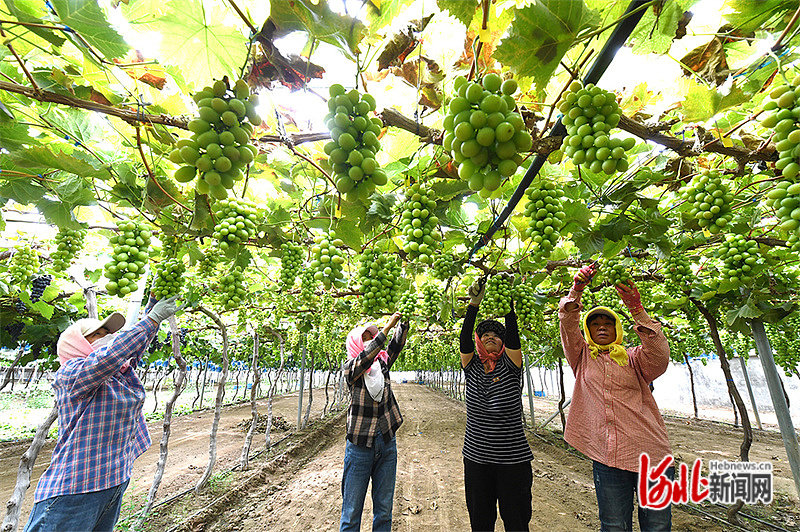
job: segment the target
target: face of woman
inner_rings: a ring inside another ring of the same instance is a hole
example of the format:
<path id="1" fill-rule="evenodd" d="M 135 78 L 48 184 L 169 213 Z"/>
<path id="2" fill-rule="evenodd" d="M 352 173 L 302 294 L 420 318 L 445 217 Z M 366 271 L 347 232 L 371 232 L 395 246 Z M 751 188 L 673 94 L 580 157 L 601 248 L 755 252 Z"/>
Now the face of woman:
<path id="1" fill-rule="evenodd" d="M 367 330 L 365 330 L 362 334 L 362 341 L 366 343 L 367 342 L 373 339 L 373 335 L 371 331 Z"/>
<path id="2" fill-rule="evenodd" d="M 487 352 L 492 353 L 499 352 L 502 347 L 502 340 L 495 332 L 491 331 L 485 331 L 480 337 L 480 339 L 487 351 Z"/>
<path id="3" fill-rule="evenodd" d="M 607 345 L 613 343 L 616 339 L 616 323 L 614 319 L 606 315 L 599 315 L 593 318 L 588 324 L 589 333 L 592 339 L 597 345 Z"/>
<path id="4" fill-rule="evenodd" d="M 85 337 L 90 344 L 101 338 L 102 338 L 109 334 L 109 331 L 103 327 Z"/>

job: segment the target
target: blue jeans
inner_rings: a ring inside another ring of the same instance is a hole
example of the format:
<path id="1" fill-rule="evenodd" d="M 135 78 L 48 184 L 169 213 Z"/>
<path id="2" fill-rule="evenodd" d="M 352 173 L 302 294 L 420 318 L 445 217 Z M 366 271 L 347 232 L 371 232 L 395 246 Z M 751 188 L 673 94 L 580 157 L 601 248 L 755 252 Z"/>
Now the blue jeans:
<path id="1" fill-rule="evenodd" d="M 380 435 L 374 438 L 373 448 L 356 445 L 350 441 L 346 441 L 342 487 L 343 500 L 340 527 L 340 531 L 360 531 L 363 507 L 369 481 L 372 479 L 373 531 L 391 531 L 392 511 L 396 475 L 397 457 L 396 439 L 394 437 L 386 443 Z"/>
<path id="2" fill-rule="evenodd" d="M 123 494 L 130 481 L 126 481 L 114 487 L 99 491 L 70 495 L 62 495 L 46 499 L 35 503 L 23 532 L 84 531 L 112 531 L 119 517 Z"/>
<path id="3" fill-rule="evenodd" d="M 638 473 L 607 466 L 593 460 L 593 474 L 602 532 L 611 531 L 633 531 L 632 520 L 634 497 L 638 481 Z M 662 510 L 654 510 L 638 507 L 638 514 L 639 526 L 642 531 L 671 531 L 671 505 Z M 670 481 L 674 479 L 674 467 L 669 467 L 665 472 Z"/>

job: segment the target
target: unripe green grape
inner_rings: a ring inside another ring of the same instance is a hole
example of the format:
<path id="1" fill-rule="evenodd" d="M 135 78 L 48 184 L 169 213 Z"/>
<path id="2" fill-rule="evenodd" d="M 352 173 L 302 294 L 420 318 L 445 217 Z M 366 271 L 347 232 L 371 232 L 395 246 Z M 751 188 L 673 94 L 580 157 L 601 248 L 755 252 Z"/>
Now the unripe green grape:
<path id="1" fill-rule="evenodd" d="M 12 282 L 19 284 L 24 284 L 39 270 L 40 264 L 38 254 L 28 245 L 16 247 L 9 268 L 9 272 Z"/>
<path id="2" fill-rule="evenodd" d="M 525 207 L 525 215 L 528 220 L 528 225 L 524 233 L 525 237 L 531 239 L 534 244 L 531 249 L 531 260 L 535 263 L 547 259 L 557 245 L 561 237 L 560 231 L 564 224 L 565 216 L 562 203 L 562 194 L 559 187 L 551 181 L 541 180 L 530 186 L 526 192 L 528 201 Z"/>
<path id="3" fill-rule="evenodd" d="M 118 222 L 116 234 L 110 238 L 109 242 L 113 247 L 111 260 L 105 266 L 104 274 L 109 281 L 105 287 L 108 294 L 113 296 L 117 295 L 123 297 L 137 289 L 136 281 L 142 276 L 149 257 L 149 250 L 152 234 L 148 226 L 132 220 Z"/>
<path id="4" fill-rule="evenodd" d="M 530 331 L 540 331 L 543 325 L 544 319 L 541 306 L 537 301 L 534 288 L 524 282 L 513 287 L 512 292 L 515 313 L 517 314 L 521 330 Z"/>
<path id="5" fill-rule="evenodd" d="M 345 244 L 337 238 L 334 232 L 331 232 L 326 235 L 319 235 L 314 238 L 315 243 L 311 250 L 311 260 L 310 267 L 314 272 L 315 279 L 320 282 L 326 290 L 332 287 L 340 288 L 346 286 L 346 281 L 342 272 L 343 266 L 346 259 L 338 247 Z"/>
<path id="6" fill-rule="evenodd" d="M 432 264 L 434 253 L 441 247 L 441 234 L 438 229 L 439 219 L 433 214 L 436 207 L 435 194 L 433 190 L 416 183 L 408 188 L 405 193 L 406 200 L 399 206 L 400 218 L 400 227 L 404 237 L 404 251 L 410 260 L 417 260 L 424 264 Z"/>
<path id="7" fill-rule="evenodd" d="M 244 277 L 243 272 L 240 266 L 234 266 L 228 273 L 219 278 L 218 283 L 218 290 L 223 308 L 228 310 L 240 307 L 246 298 L 247 292 L 244 285 Z"/>
<path id="8" fill-rule="evenodd" d="M 756 272 L 761 268 L 764 262 L 759 250 L 759 244 L 754 240 L 749 240 L 745 235 L 738 234 L 727 236 L 717 249 L 715 255 L 721 263 L 720 269 L 721 281 L 730 283 L 732 290 L 750 284 L 754 280 Z"/>
<path id="9" fill-rule="evenodd" d="M 424 318 L 430 320 L 435 320 L 439 318 L 443 294 L 440 288 L 433 282 L 428 282 L 422 286 L 421 290 L 423 298 L 422 303 L 419 308 L 419 314 Z"/>
<path id="10" fill-rule="evenodd" d="M 418 296 L 416 292 L 411 290 L 401 296 L 396 306 L 396 312 L 399 312 L 405 320 L 412 318 L 416 314 L 418 303 Z"/>
<path id="11" fill-rule="evenodd" d="M 155 269 L 156 278 L 151 289 L 151 294 L 158 300 L 169 298 L 179 293 L 183 285 L 184 281 L 185 266 L 182 261 L 176 258 L 171 258 L 157 265 Z"/>
<path id="12" fill-rule="evenodd" d="M 459 268 L 459 264 L 451 253 L 440 253 L 435 256 L 433 263 L 433 276 L 440 280 L 446 280 L 455 275 Z"/>
<path id="13" fill-rule="evenodd" d="M 721 173 L 714 171 L 705 170 L 693 178 L 688 185 L 684 186 L 680 191 L 686 202 L 687 213 L 690 219 L 696 219 L 700 227 L 712 233 L 719 233 L 733 218 L 732 206 L 734 195 L 730 191 L 728 183 L 724 181 Z"/>
<path id="14" fill-rule="evenodd" d="M 53 270 L 56 272 L 65 271 L 73 262 L 77 254 L 83 247 L 86 234 L 86 229 L 80 229 L 76 230 L 70 229 L 60 228 L 55 237 L 55 241 L 57 249 L 50 255 L 53 260 Z"/>
<path id="15" fill-rule="evenodd" d="M 604 261 L 603 270 L 609 283 L 613 286 L 616 286 L 620 284 L 627 284 L 633 280 L 628 265 L 628 260 L 624 258 L 615 256 L 609 258 Z"/>
<path id="16" fill-rule="evenodd" d="M 232 199 L 223 199 L 216 205 L 220 208 L 216 215 L 217 223 L 212 236 L 219 241 L 220 249 L 225 252 L 235 253 L 239 245 L 246 243 L 256 235 L 257 210 L 254 204 L 244 200 L 234 198 Z"/>
<path id="17" fill-rule="evenodd" d="M 303 248 L 299 245 L 292 242 L 286 242 L 281 245 L 281 287 L 285 290 L 290 290 L 293 286 L 296 279 L 302 267 L 303 257 Z"/>
<path id="18" fill-rule="evenodd" d="M 361 293 L 361 309 L 364 314 L 375 316 L 382 311 L 389 311 L 395 307 L 400 297 L 399 289 L 402 271 L 399 259 L 396 255 L 383 253 L 373 249 L 365 251 L 361 254 L 357 280 Z"/>
<path id="19" fill-rule="evenodd" d="M 485 312 L 487 316 L 491 318 L 504 316 L 511 311 L 512 293 L 512 286 L 510 281 L 507 277 L 499 275 L 494 275 L 487 280 L 484 297 L 481 306 L 481 310 Z"/>
<path id="20" fill-rule="evenodd" d="M 683 254 L 676 253 L 670 256 L 664 265 L 663 269 L 664 281 L 664 286 L 668 293 L 675 295 L 684 293 L 689 291 L 694 277 L 691 268 L 691 260 Z"/>

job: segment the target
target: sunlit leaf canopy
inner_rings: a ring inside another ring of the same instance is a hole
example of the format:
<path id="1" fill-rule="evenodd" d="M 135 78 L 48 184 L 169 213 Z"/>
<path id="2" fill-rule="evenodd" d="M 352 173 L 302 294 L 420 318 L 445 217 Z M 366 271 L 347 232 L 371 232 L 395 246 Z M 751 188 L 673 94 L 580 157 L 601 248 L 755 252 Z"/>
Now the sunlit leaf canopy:
<path id="1" fill-rule="evenodd" d="M 684 294 L 725 305 L 729 324 L 739 327 L 755 314 L 776 321 L 795 308 L 785 289 L 795 276 L 796 250 L 793 224 L 781 224 L 766 197 L 782 178 L 771 128 L 762 127 L 757 119 L 771 90 L 792 81 L 797 42 L 796 1 L 687 0 L 643 2 L 640 21 L 597 85 L 614 93 L 622 116 L 611 137 L 635 139 L 623 171 L 597 172 L 565 155 L 560 139 L 547 138 L 571 81 L 583 79 L 630 3 L 626 1 L 575 0 L 501 1 L 440 0 L 294 1 L 191 0 L 107 2 L 92 0 L 0 0 L 0 187 L 4 220 L 37 210 L 47 223 L 63 228 L 108 224 L 126 218 L 149 224 L 157 238 L 178 235 L 183 259 L 192 269 L 213 248 L 219 201 L 172 179 L 178 166 L 168 157 L 198 111 L 192 95 L 220 79 L 245 79 L 260 98 L 258 111 L 263 121 L 251 135 L 259 153 L 229 196 L 250 201 L 257 207 L 257 231 L 224 264 L 243 268 L 256 306 L 268 308 L 278 274 L 282 243 L 301 243 L 309 262 L 315 238 L 334 230 L 345 259 L 345 283 L 332 291 L 355 305 L 362 295 L 357 254 L 370 248 L 399 256 L 406 288 L 439 282 L 447 295 L 436 316 L 459 314 L 466 286 L 483 273 L 509 271 L 536 288 L 550 308 L 569 283 L 565 268 L 603 257 L 624 256 L 640 282 L 651 283 L 653 304 L 682 300 L 659 291 L 669 256 L 689 256 L 696 276 Z M 491 72 L 519 83 L 513 98 L 534 141 L 516 172 L 491 193 L 474 193 L 441 143 L 458 76 L 479 80 Z M 364 199 L 339 194 L 324 146 L 331 137 L 325 122 L 330 86 L 337 84 L 373 96 L 381 126 L 377 161 L 389 180 Z M 484 247 L 469 253 L 505 207 L 536 154 L 548 158 L 533 184 L 555 183 L 565 217 L 556 246 L 543 254 L 525 232 L 529 222 L 526 195 Z M 443 243 L 433 256 L 453 255 L 456 267 L 447 281 L 432 280 L 428 264 L 408 252 L 399 208 L 416 182 L 434 191 L 436 224 Z M 722 232 L 711 233 L 698 223 L 683 192 L 691 179 L 707 170 L 719 173 L 734 194 L 732 219 Z M 729 234 L 741 234 L 760 243 L 759 275 L 744 287 L 724 275 L 723 259 L 714 254 Z M 682 307 L 677 303 L 663 309 L 667 315 Z"/>

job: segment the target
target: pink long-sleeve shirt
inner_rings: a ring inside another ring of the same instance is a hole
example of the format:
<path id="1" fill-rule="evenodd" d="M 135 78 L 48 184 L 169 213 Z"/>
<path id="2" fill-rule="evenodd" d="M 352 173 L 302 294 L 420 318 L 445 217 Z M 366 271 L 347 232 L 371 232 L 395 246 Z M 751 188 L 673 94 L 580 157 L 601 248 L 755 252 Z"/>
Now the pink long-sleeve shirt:
<path id="1" fill-rule="evenodd" d="M 579 293 L 571 291 L 569 295 L 561 300 L 559 307 L 560 332 L 564 353 L 576 379 L 564 437 L 568 443 L 591 459 L 612 467 L 638 473 L 640 453 L 648 453 L 652 463 L 658 463 L 665 456 L 671 453 L 665 426 L 657 405 L 649 388 L 649 383 L 665 372 L 669 362 L 669 346 L 660 324 L 654 321 L 643 311 L 632 316 L 635 322 L 634 330 L 641 340 L 641 345 L 627 348 L 630 363 L 624 367 L 611 360 L 607 352 L 600 352 L 596 358 L 591 357 L 589 347 L 582 334 L 580 319 L 582 307 Z M 577 308 L 566 310 L 565 305 L 571 302 L 577 303 Z"/>

